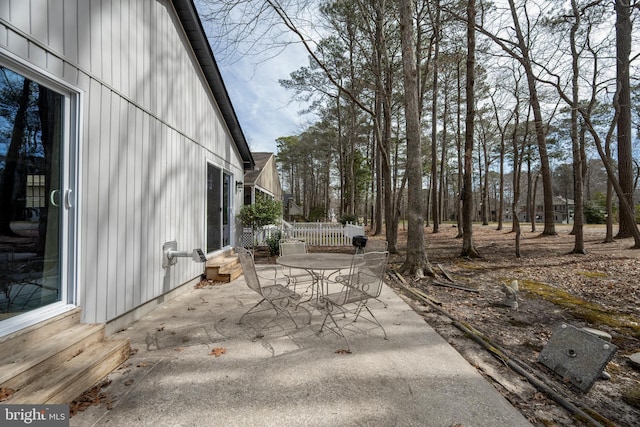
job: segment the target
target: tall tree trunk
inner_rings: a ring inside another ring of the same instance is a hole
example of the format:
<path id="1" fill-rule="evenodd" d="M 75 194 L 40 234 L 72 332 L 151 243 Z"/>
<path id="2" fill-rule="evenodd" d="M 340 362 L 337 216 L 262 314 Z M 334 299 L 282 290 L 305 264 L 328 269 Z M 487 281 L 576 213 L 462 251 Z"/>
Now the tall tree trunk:
<path id="1" fill-rule="evenodd" d="M 483 182 L 484 184 L 483 173 L 483 165 L 481 157 L 481 151 L 478 146 L 477 154 L 478 166 L 478 179 L 479 199 L 475 205 L 476 206 L 480 206 L 479 214 L 476 219 L 478 219 L 484 223 L 484 208 L 483 204 L 484 196 Z"/>
<path id="2" fill-rule="evenodd" d="M 522 155 L 524 152 L 526 141 L 526 137 L 522 144 L 522 148 L 519 147 L 518 142 L 518 130 L 520 122 L 520 100 L 517 96 L 518 91 L 516 81 L 516 87 L 514 91 L 516 95 L 516 103 L 514 111 L 515 119 L 513 132 L 511 136 L 513 153 L 513 188 L 512 217 L 513 217 L 512 230 L 516 234 L 515 245 L 515 256 L 519 259 L 521 256 L 520 246 L 521 228 L 519 218 L 520 183 L 522 167 Z"/>
<path id="3" fill-rule="evenodd" d="M 572 99 L 571 118 L 571 134 L 573 161 L 574 195 L 574 223 L 573 227 L 574 239 L 574 246 L 573 253 L 586 254 L 584 243 L 583 227 L 584 217 L 583 190 L 583 174 L 582 170 L 583 162 L 579 138 L 578 113 L 577 108 L 579 105 L 579 53 L 576 47 L 576 34 L 580 25 L 580 13 L 579 13 L 576 0 L 572 0 L 572 8 L 575 16 L 575 20 L 570 32 L 570 43 L 572 55 Z M 569 212 L 567 209 L 567 222 L 569 222 Z"/>
<path id="4" fill-rule="evenodd" d="M 605 203 L 606 221 L 606 229 L 605 238 L 603 243 L 614 243 L 613 230 L 613 196 L 614 192 L 613 187 L 610 180 L 607 178 L 607 186 Z"/>
<path id="5" fill-rule="evenodd" d="M 382 206 L 381 202 L 382 184 L 380 150 L 382 133 L 380 129 L 382 125 L 382 93 L 381 89 L 382 85 L 380 79 L 379 73 L 376 74 L 376 84 L 375 105 L 374 109 L 375 115 L 373 119 L 374 132 L 373 133 L 373 146 L 372 155 L 374 178 L 371 183 L 371 187 L 373 198 L 373 205 L 374 209 L 372 213 L 370 228 L 372 235 L 380 234 L 381 228 L 377 214 L 381 214 Z M 365 217 L 368 215 L 369 205 L 367 202 L 365 209 Z M 375 58 L 378 59 L 378 54 Z"/>
<path id="6" fill-rule="evenodd" d="M 483 160 L 484 169 L 485 173 L 483 182 L 481 183 L 482 187 L 481 195 L 482 197 L 481 205 L 482 207 L 482 225 L 488 225 L 489 221 L 490 210 L 489 201 L 489 187 L 488 189 L 489 181 L 489 156 L 488 152 L 487 141 L 485 140 L 482 145 L 483 149 L 483 154 L 484 162 Z"/>
<path id="7" fill-rule="evenodd" d="M 393 253 L 397 252 L 396 247 L 398 232 L 399 213 L 398 212 L 394 185 L 392 185 L 391 145 L 392 125 L 392 108 L 393 76 L 389 59 L 387 55 L 386 45 L 386 41 L 383 30 L 385 17 L 383 7 L 383 2 L 377 1 L 376 6 L 376 40 L 380 41 L 381 61 L 381 73 L 383 69 L 385 78 L 382 92 L 383 96 L 382 109 L 383 129 L 382 143 L 379 145 L 380 151 L 382 179 L 381 182 L 384 193 L 384 211 L 385 233 L 388 244 L 388 250 Z M 377 214 L 379 224 L 382 224 L 382 211 Z"/>
<path id="8" fill-rule="evenodd" d="M 606 231 L 605 238 L 603 243 L 614 243 L 613 230 L 613 197 L 614 191 L 612 181 L 610 177 L 607 178 L 605 209 L 606 213 Z M 611 143 L 609 138 L 605 142 L 605 146 L 604 148 L 606 160 L 610 164 L 612 164 Z"/>
<path id="9" fill-rule="evenodd" d="M 339 218 L 346 213 L 346 197 L 345 193 L 347 186 L 347 173 L 346 154 L 343 134 L 342 117 L 340 96 L 341 92 L 339 89 L 338 95 L 335 99 L 336 103 L 337 131 L 338 149 L 339 157 L 338 162 L 340 166 L 338 170 L 340 177 L 339 204 Z"/>
<path id="10" fill-rule="evenodd" d="M 11 236 L 17 235 L 11 230 L 10 225 L 14 212 L 12 208 L 14 204 L 13 200 L 16 175 L 19 160 L 20 150 L 24 142 L 24 137 L 26 121 L 26 113 L 30 96 L 30 80 L 24 79 L 18 106 L 13 123 L 13 128 L 10 142 L 6 157 L 2 185 L 0 189 L 0 223 L 0 235 Z"/>
<path id="11" fill-rule="evenodd" d="M 533 232 L 537 231 L 536 230 L 537 206 L 535 200 L 537 200 L 538 184 L 539 179 L 540 175 L 537 171 L 533 179 L 532 200 L 534 201 L 532 207 L 532 213 L 533 211 L 532 220 L 532 226 L 531 231 Z"/>
<path id="12" fill-rule="evenodd" d="M 418 80 L 413 33 L 412 0 L 400 0 L 399 4 L 400 12 L 400 25 L 402 52 L 404 84 L 404 94 L 407 142 L 408 207 L 408 235 L 406 260 L 401 269 L 402 272 L 412 274 L 419 278 L 427 274 L 433 276 L 434 274 L 426 255 L 424 239 L 424 223 L 422 201 L 422 163 L 420 131 Z"/>
<path id="13" fill-rule="evenodd" d="M 355 106 L 354 102 L 350 100 L 349 116 L 350 114 L 349 131 L 349 135 L 348 139 L 349 143 L 349 150 L 348 181 L 349 194 L 348 205 L 348 214 L 352 214 L 357 215 L 355 203 L 356 197 L 355 198 L 356 188 L 356 166 L 355 162 L 356 144 L 355 137 L 356 133 Z"/>
<path id="14" fill-rule="evenodd" d="M 540 158 L 543 189 L 544 209 L 544 226 L 543 235 L 556 235 L 555 229 L 553 204 L 552 180 L 546 143 L 546 133 L 543 126 L 542 113 L 536 85 L 536 79 L 529 54 L 529 49 L 521 29 L 517 15 L 514 0 L 509 0 L 510 7 L 517 39 L 518 46 L 522 55 L 519 59 L 523 67 L 526 74 L 530 98 L 530 102 L 534 116 L 534 125 L 536 133 L 536 139 Z"/>
<path id="15" fill-rule="evenodd" d="M 375 188 L 376 190 L 374 200 L 375 207 L 373 216 L 371 219 L 373 223 L 373 235 L 379 235 L 382 231 L 382 225 L 383 219 L 382 211 L 384 203 L 386 203 L 385 190 L 383 183 L 383 176 L 381 160 L 381 152 L 383 151 L 379 146 L 385 142 L 375 137 L 375 144 L 374 161 L 376 174 L 375 175 Z"/>
<path id="16" fill-rule="evenodd" d="M 535 219 L 536 221 L 535 201 L 533 197 L 534 196 L 532 175 L 531 166 L 531 152 L 530 147 L 531 146 L 527 145 L 527 161 L 526 159 L 527 167 L 527 199 L 525 204 L 526 206 L 527 218 L 531 223 L 532 227 L 531 231 L 535 233 Z M 528 136 L 525 136 L 525 139 L 528 139 Z"/>
<path id="17" fill-rule="evenodd" d="M 619 208 L 619 228 L 617 238 L 632 237 L 632 228 L 636 227 L 633 211 L 634 207 L 633 198 L 634 185 L 632 164 L 631 127 L 630 79 L 629 75 L 632 27 L 631 19 L 630 0 L 615 0 L 616 22 L 616 50 L 618 106 L 619 112 L 617 124 L 618 158 L 618 169 L 619 183 L 631 209 L 631 216 L 625 209 Z"/>
<path id="18" fill-rule="evenodd" d="M 445 180 L 448 169 L 447 162 L 447 125 L 449 110 L 449 105 L 448 90 L 445 86 L 444 93 L 444 100 L 443 123 L 442 134 L 441 155 L 440 162 L 439 185 L 439 197 L 438 204 L 440 211 L 440 222 L 447 220 L 448 208 L 445 204 L 446 199 L 445 194 L 448 194 L 448 186 L 446 180 Z"/>
<path id="19" fill-rule="evenodd" d="M 462 66 L 462 61 L 457 64 L 457 116 L 456 120 L 457 124 L 456 129 L 456 144 L 458 165 L 457 170 L 457 189 L 458 193 L 455 198 L 456 202 L 455 206 L 456 208 L 456 219 L 458 232 L 455 238 L 463 238 L 463 223 L 462 219 L 463 213 L 462 204 L 463 188 L 464 184 L 463 163 L 461 136 L 461 107 L 462 99 L 461 95 L 462 89 L 462 85 L 460 73 Z"/>
<path id="20" fill-rule="evenodd" d="M 470 257 L 479 257 L 479 254 L 475 247 L 473 239 L 473 210 L 472 163 L 474 139 L 474 119 L 475 115 L 474 104 L 475 96 L 474 92 L 475 88 L 475 28 L 476 6 L 475 0 L 469 0 L 467 6 L 467 50 L 466 73 L 466 104 L 464 166 L 464 187 L 462 192 L 463 206 L 463 243 L 461 256 Z"/>
<path id="21" fill-rule="evenodd" d="M 439 52 L 440 38 L 440 7 L 439 0 L 435 0 L 436 13 L 434 21 L 434 54 L 433 58 L 432 117 L 431 129 L 432 133 L 431 150 L 431 205 L 433 226 L 432 233 L 439 233 L 439 214 L 440 207 L 438 203 L 439 199 L 437 165 L 438 161 L 437 156 L 437 130 L 438 88 Z"/>
<path id="22" fill-rule="evenodd" d="M 504 201 L 504 165 L 505 149 L 504 132 L 501 136 L 500 146 L 499 161 L 499 199 L 497 211 L 498 224 L 496 230 L 500 232 L 503 228 Z"/>

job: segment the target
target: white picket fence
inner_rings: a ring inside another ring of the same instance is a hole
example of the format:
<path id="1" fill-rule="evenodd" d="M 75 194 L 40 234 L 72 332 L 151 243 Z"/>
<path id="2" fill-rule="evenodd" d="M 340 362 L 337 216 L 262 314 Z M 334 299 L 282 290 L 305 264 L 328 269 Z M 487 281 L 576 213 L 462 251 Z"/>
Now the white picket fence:
<path id="1" fill-rule="evenodd" d="M 307 245 L 316 246 L 348 246 L 352 245 L 352 236 L 357 235 L 364 235 L 364 226 L 349 224 L 343 225 L 339 223 L 318 223 L 283 223 L 283 227 L 282 231 L 284 237 L 297 239 L 305 241 Z"/>
<path id="2" fill-rule="evenodd" d="M 265 245 L 267 240 L 277 232 L 281 232 L 281 238 L 291 238 L 303 240 L 310 246 L 351 246 L 353 235 L 364 235 L 364 226 L 349 224 L 343 225 L 339 223 L 288 223 L 283 221 L 281 228 L 274 226 L 267 227 L 255 233 L 254 237 L 256 245 Z M 244 229 L 244 235 L 243 242 L 246 246 L 250 245 L 252 237 L 251 229 Z"/>

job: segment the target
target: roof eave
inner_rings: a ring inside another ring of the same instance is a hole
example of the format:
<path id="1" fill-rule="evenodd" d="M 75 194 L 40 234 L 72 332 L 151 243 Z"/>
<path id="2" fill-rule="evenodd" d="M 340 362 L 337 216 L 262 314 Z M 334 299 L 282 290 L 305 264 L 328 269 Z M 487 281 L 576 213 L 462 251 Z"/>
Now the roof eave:
<path id="1" fill-rule="evenodd" d="M 256 165 L 232 104 L 210 46 L 200 19 L 192 0 L 171 0 L 183 28 L 208 84 L 219 107 L 237 148 L 243 160 L 244 170 L 250 170 Z"/>

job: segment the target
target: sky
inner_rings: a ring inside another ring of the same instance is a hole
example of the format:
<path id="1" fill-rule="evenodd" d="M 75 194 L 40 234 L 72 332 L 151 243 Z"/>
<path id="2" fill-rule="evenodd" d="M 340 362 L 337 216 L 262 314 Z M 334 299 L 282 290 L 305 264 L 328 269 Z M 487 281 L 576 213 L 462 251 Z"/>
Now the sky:
<path id="1" fill-rule="evenodd" d="M 276 152 L 276 138 L 298 134 L 307 127 L 312 117 L 299 113 L 305 106 L 293 99 L 295 92 L 283 88 L 279 83 L 279 79 L 289 79 L 291 72 L 308 65 L 307 53 L 301 45 L 290 45 L 276 57 L 264 60 L 254 56 L 243 57 L 232 63 L 218 62 L 223 79 L 240 124 L 252 152 Z"/>
<path id="2" fill-rule="evenodd" d="M 214 38 L 209 40 L 226 88 L 246 139 L 252 152 L 277 152 L 276 138 L 300 134 L 314 121 L 313 115 L 300 113 L 307 105 L 294 100 L 295 92 L 282 87 L 278 80 L 289 79 L 292 72 L 309 65 L 308 54 L 304 47 L 288 29 L 280 27 L 281 23 L 277 15 L 266 13 L 256 23 L 246 23 L 247 17 L 252 15 L 257 3 L 249 1 L 237 2 L 230 12 L 226 6 L 213 2 L 207 6 L 207 0 L 195 0 L 196 6 L 200 13 L 204 29 L 208 36 Z M 202 18 L 214 10 L 223 10 L 222 17 Z M 309 13 L 308 8 L 295 12 L 296 16 Z M 216 52 L 216 48 L 222 51 Z"/>

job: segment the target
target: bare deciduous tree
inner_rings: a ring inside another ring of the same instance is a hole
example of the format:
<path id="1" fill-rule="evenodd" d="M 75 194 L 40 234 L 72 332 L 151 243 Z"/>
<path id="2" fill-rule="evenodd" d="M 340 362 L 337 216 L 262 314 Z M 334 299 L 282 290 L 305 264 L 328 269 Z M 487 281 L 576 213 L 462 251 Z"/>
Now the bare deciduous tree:
<path id="1" fill-rule="evenodd" d="M 464 172 L 462 196 L 463 206 L 462 210 L 463 242 L 461 256 L 470 257 L 480 257 L 473 240 L 473 210 L 472 165 L 474 138 L 474 127 L 475 107 L 474 103 L 475 73 L 475 35 L 476 5 L 475 0 L 469 0 L 467 7 L 467 50 L 466 73 L 466 108 L 464 158 Z"/>
<path id="2" fill-rule="evenodd" d="M 421 140 L 419 106 L 418 77 L 415 52 L 413 24 L 413 16 L 411 10 L 411 0 L 400 0 L 400 26 L 403 66 L 407 151 L 408 201 L 408 229 L 407 252 L 406 260 L 401 269 L 405 273 L 413 274 L 417 277 L 434 274 L 426 255 L 424 239 L 424 223 L 422 203 L 422 169 Z"/>
<path id="3" fill-rule="evenodd" d="M 632 30 L 630 0 L 615 0 L 616 26 L 616 71 L 618 114 L 617 122 L 618 162 L 618 171 L 619 181 L 623 194 L 618 197 L 624 197 L 632 210 L 622 209 L 623 200 L 619 200 L 620 206 L 618 238 L 631 237 L 633 233 L 633 229 L 637 227 L 635 222 L 633 197 L 634 185 L 632 160 L 631 131 L 630 71 L 631 34 Z"/>

